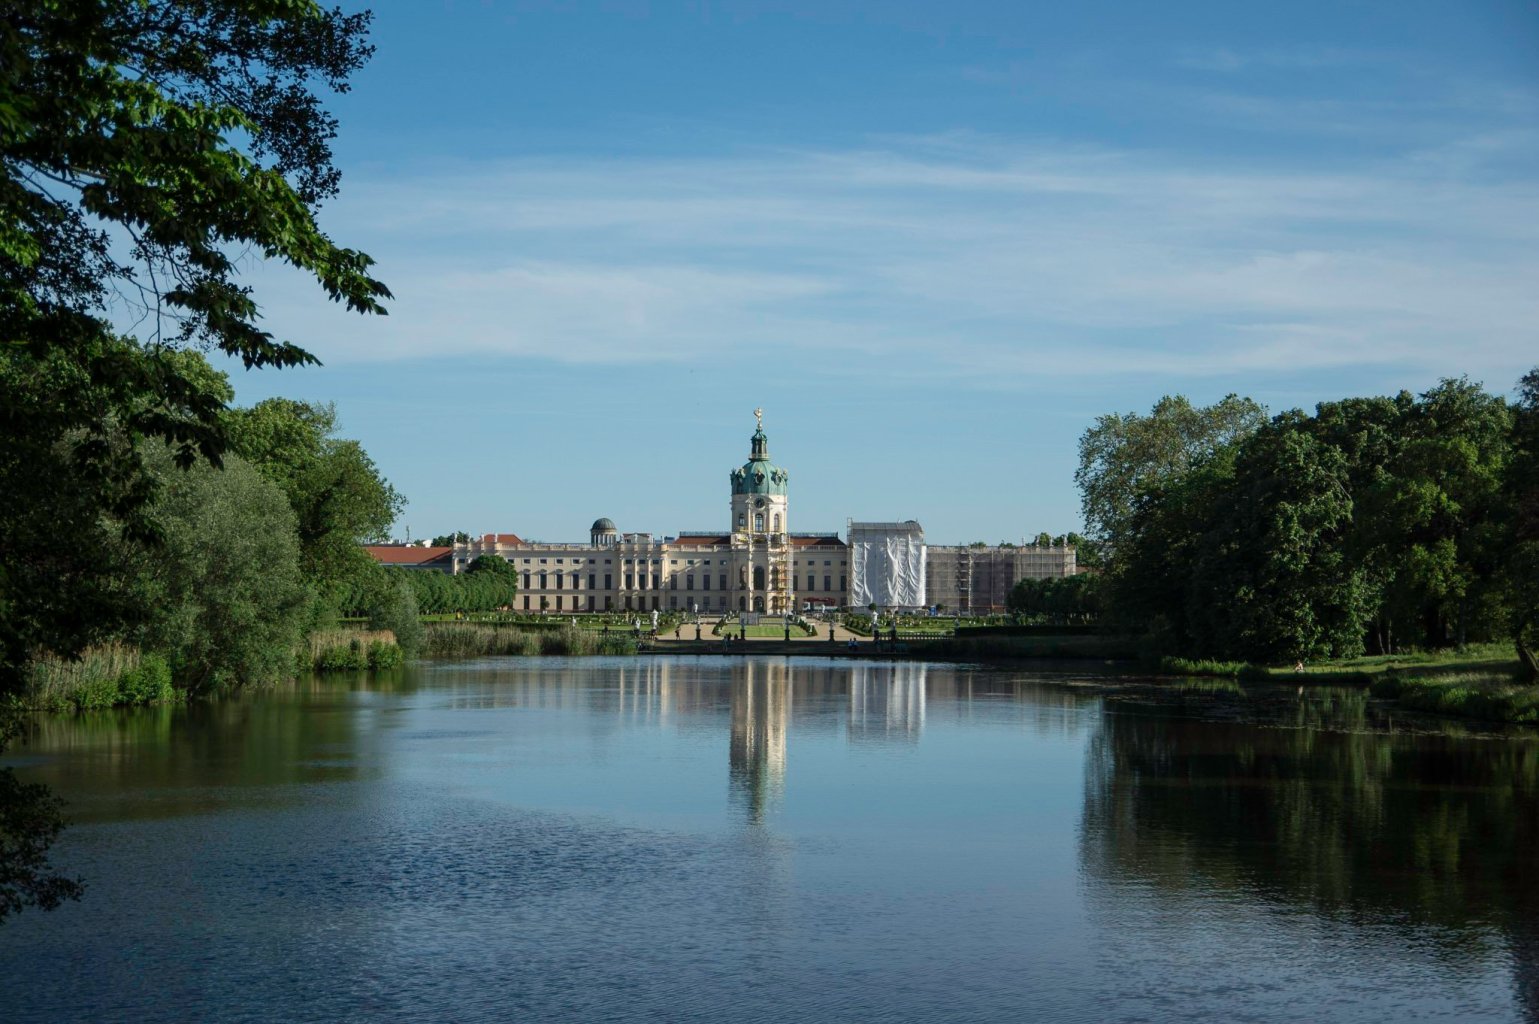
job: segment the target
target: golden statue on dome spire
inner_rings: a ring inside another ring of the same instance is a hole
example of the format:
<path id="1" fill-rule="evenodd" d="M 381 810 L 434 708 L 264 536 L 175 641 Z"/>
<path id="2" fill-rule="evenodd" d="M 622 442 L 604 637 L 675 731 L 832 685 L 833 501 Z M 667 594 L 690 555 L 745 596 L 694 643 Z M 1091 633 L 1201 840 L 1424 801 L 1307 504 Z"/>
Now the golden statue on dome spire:
<path id="1" fill-rule="evenodd" d="M 762 424 L 763 408 L 757 408 L 753 411 L 756 418 L 756 425 L 758 430 L 762 432 Z"/>

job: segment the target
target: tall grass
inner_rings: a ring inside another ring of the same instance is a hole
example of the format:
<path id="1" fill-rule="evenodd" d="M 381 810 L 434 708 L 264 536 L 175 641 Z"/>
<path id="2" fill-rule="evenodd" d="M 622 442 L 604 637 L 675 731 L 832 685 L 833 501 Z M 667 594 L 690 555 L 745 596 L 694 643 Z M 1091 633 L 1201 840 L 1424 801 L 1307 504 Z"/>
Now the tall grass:
<path id="1" fill-rule="evenodd" d="M 613 633 L 606 636 L 565 624 L 562 628 L 527 631 L 516 628 L 461 622 L 461 623 L 427 623 L 425 653 L 431 658 L 468 658 L 499 655 L 584 655 L 635 653 L 633 638 Z"/>
<path id="2" fill-rule="evenodd" d="M 141 704 L 170 699 L 173 695 L 169 667 L 159 655 L 143 656 L 138 648 L 117 641 L 88 647 L 78 659 L 65 659 L 52 654 L 44 654 L 34 658 L 28 668 L 28 680 L 23 702 L 30 707 L 55 711 L 72 709 L 105 708 L 120 704 Z"/>
<path id="3" fill-rule="evenodd" d="M 404 658 L 393 631 L 385 630 L 337 629 L 316 631 L 309 636 L 309 666 L 317 672 L 340 671 L 378 670 L 398 666 Z"/>
<path id="4" fill-rule="evenodd" d="M 1418 676 L 1407 676 L 1391 672 L 1381 676 L 1373 683 L 1370 691 L 1374 696 L 1394 699 L 1403 706 L 1419 710 L 1508 723 L 1539 724 L 1539 686 L 1519 684 L 1515 676 L 1480 672 L 1456 672 Z"/>

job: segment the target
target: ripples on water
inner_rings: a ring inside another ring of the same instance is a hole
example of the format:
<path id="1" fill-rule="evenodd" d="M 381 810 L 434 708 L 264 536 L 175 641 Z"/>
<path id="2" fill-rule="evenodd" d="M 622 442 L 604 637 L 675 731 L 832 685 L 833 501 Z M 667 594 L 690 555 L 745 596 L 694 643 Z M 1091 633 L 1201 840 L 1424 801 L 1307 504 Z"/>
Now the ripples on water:
<path id="1" fill-rule="evenodd" d="M 76 824 L 58 847 L 59 860 L 90 883 L 85 901 L 46 915 L 28 911 L 0 929 L 0 1020 L 1020 1021 L 1539 1020 L 1539 750 L 1533 740 L 1397 720 L 1356 692 L 1144 687 L 951 667 L 709 659 L 503 660 L 428 667 L 376 682 L 313 681 L 294 690 L 208 704 L 46 720 L 18 763 L 69 798 Z"/>

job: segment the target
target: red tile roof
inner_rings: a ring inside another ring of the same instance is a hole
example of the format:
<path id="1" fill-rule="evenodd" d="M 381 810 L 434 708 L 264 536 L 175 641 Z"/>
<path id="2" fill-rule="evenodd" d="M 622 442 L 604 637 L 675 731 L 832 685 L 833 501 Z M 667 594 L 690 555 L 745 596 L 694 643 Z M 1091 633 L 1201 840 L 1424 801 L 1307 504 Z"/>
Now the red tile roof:
<path id="1" fill-rule="evenodd" d="M 503 533 L 497 534 L 490 533 L 483 535 L 481 541 L 483 545 L 491 545 L 496 544 L 516 546 L 524 544 L 524 541 L 515 534 L 507 533 Z"/>
<path id="2" fill-rule="evenodd" d="M 845 543 L 836 535 L 818 536 L 793 536 L 789 539 L 793 547 L 823 546 L 829 546 L 846 547 Z"/>
<path id="3" fill-rule="evenodd" d="M 448 559 L 452 556 L 453 548 L 444 546 L 434 547 L 399 545 L 364 545 L 365 551 L 379 563 L 387 565 L 398 565 L 417 566 Z"/>
<path id="4" fill-rule="evenodd" d="M 671 545 L 692 547 L 711 546 L 726 546 L 730 544 L 730 537 L 726 535 L 683 535 L 670 542 Z"/>

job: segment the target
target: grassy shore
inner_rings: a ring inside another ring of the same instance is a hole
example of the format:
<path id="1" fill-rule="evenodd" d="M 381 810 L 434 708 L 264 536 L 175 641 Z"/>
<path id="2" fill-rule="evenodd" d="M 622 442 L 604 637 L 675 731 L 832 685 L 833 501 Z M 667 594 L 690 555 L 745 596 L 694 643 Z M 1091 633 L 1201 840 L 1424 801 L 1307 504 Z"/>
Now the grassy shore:
<path id="1" fill-rule="evenodd" d="M 1512 644 L 1476 644 L 1457 649 L 1331 660 L 1305 664 L 1302 669 L 1289 666 L 1270 666 L 1247 662 L 1200 660 L 1167 657 L 1160 660 L 1157 671 L 1162 675 L 1185 676 L 1214 676 L 1311 684 L 1370 683 L 1387 674 L 1409 677 L 1457 674 L 1483 674 L 1506 677 L 1515 676 L 1521 667 Z"/>
<path id="2" fill-rule="evenodd" d="M 1164 657 L 1157 668 L 1160 675 L 1179 677 L 1205 676 L 1306 685 L 1367 685 L 1374 696 L 1392 700 L 1410 709 L 1508 723 L 1539 724 L 1539 686 L 1524 680 L 1516 649 L 1510 644 L 1479 644 L 1457 649 L 1336 660 L 1307 664 L 1301 668 Z"/>

